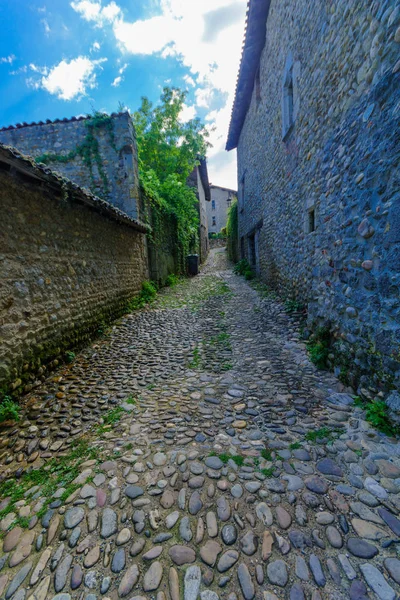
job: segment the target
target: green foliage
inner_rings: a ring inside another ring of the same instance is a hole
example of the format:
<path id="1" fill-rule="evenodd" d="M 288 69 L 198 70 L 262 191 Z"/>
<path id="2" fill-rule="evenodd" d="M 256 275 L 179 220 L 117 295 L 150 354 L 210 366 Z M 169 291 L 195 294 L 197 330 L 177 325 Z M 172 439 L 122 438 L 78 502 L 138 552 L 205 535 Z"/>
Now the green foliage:
<path id="1" fill-rule="evenodd" d="M 193 358 L 189 364 L 189 368 L 194 369 L 198 368 L 200 366 L 201 360 L 200 350 L 198 346 L 196 346 L 193 351 Z"/>
<path id="2" fill-rule="evenodd" d="M 301 448 L 301 444 L 298 442 L 294 442 L 289 445 L 289 449 L 292 450 L 300 449 Z"/>
<path id="3" fill-rule="evenodd" d="M 97 335 L 101 336 L 101 337 L 105 335 L 107 331 L 108 327 L 106 322 L 103 320 L 102 320 L 98 323 L 97 334 Z"/>
<path id="4" fill-rule="evenodd" d="M 226 237 L 226 228 L 221 229 L 221 232 L 217 233 L 213 232 L 209 233 L 209 239 L 225 239 Z"/>
<path id="5" fill-rule="evenodd" d="M 271 462 L 272 460 L 272 455 L 270 450 L 268 449 L 262 449 L 261 452 L 261 457 L 265 459 L 267 461 Z"/>
<path id="6" fill-rule="evenodd" d="M 229 209 L 228 214 L 226 227 L 227 245 L 227 250 L 228 256 L 231 261 L 236 263 L 238 259 L 238 203 L 236 198 L 232 203 Z"/>
<path id="7" fill-rule="evenodd" d="M 66 362 L 70 363 L 74 360 L 76 355 L 75 354 L 73 351 L 67 351 L 66 350 L 65 355 Z"/>
<path id="8" fill-rule="evenodd" d="M 214 452 L 215 453 L 210 453 L 210 456 L 218 456 L 223 463 L 226 464 L 231 460 L 239 467 L 243 465 L 244 463 L 244 457 L 239 455 L 231 455 L 226 453 L 222 453 L 218 455 Z"/>
<path id="9" fill-rule="evenodd" d="M 303 312 L 305 308 L 303 304 L 299 302 L 295 299 L 287 299 L 285 302 L 285 311 L 289 313 L 298 312 Z"/>
<path id="10" fill-rule="evenodd" d="M 221 366 L 221 371 L 228 371 L 232 369 L 233 368 L 233 364 L 230 362 L 223 362 Z"/>
<path id="11" fill-rule="evenodd" d="M 355 396 L 353 397 L 354 401 L 354 406 L 356 407 L 363 408 L 365 407 L 365 403 L 363 399 L 359 396 Z"/>
<path id="12" fill-rule="evenodd" d="M 340 371 L 338 377 L 339 381 L 345 385 L 349 385 L 349 370 L 347 367 L 343 366 L 341 366 Z"/>
<path id="13" fill-rule="evenodd" d="M 166 279 L 165 284 L 165 286 L 169 287 L 173 287 L 177 285 L 180 281 L 180 277 L 179 276 L 174 274 L 170 274 Z"/>
<path id="14" fill-rule="evenodd" d="M 335 433 L 340 434 L 344 432 L 343 428 L 339 427 L 329 427 L 325 426 L 315 431 L 310 431 L 306 433 L 305 438 L 307 441 L 316 442 L 323 439 L 327 438 L 329 439 L 333 437 Z"/>
<path id="15" fill-rule="evenodd" d="M 157 288 L 153 282 L 146 281 L 142 283 L 142 288 L 141 292 L 128 303 L 127 307 L 128 311 L 133 311 L 142 308 L 153 301 L 157 294 Z"/>
<path id="16" fill-rule="evenodd" d="M 121 418 L 124 411 L 122 407 L 119 406 L 109 411 L 104 415 L 103 420 L 105 425 L 113 425 L 119 422 Z"/>
<path id="17" fill-rule="evenodd" d="M 376 401 L 368 402 L 365 406 L 366 416 L 366 420 L 379 430 L 384 433 L 391 436 L 395 436 L 400 434 L 400 429 L 390 421 L 386 404 L 383 400 L 374 400 Z"/>
<path id="18" fill-rule="evenodd" d="M 125 401 L 127 404 L 132 405 L 136 405 L 137 400 L 136 400 L 132 395 L 128 397 Z"/>
<path id="19" fill-rule="evenodd" d="M 112 118 L 107 114 L 95 111 L 84 123 L 87 131 L 83 142 L 66 154 L 45 153 L 35 158 L 35 162 L 47 164 L 54 163 L 67 163 L 73 160 L 78 156 L 80 156 L 85 166 L 89 169 L 91 180 L 91 185 L 92 191 L 96 191 L 93 169 L 94 163 L 97 167 L 97 169 L 103 185 L 103 192 L 101 195 L 108 200 L 109 189 L 109 185 L 107 177 L 103 167 L 103 163 L 99 151 L 99 144 L 94 132 L 102 129 L 106 129 L 108 133 L 109 143 L 112 148 L 117 152 L 114 135 Z"/>
<path id="20" fill-rule="evenodd" d="M 246 280 L 251 280 L 255 278 L 255 275 L 252 269 L 250 264 L 248 263 L 247 259 L 242 259 L 237 263 L 235 264 L 234 269 L 233 268 L 235 274 L 243 275 L 244 276 Z"/>
<path id="21" fill-rule="evenodd" d="M 269 467 L 271 468 L 266 468 L 260 469 L 260 471 L 265 477 L 269 478 L 273 477 L 274 469 L 274 467 Z"/>
<path id="22" fill-rule="evenodd" d="M 328 357 L 330 350 L 330 333 L 328 327 L 322 327 L 317 329 L 315 333 L 311 337 L 307 344 L 307 346 L 311 361 L 320 369 L 327 369 L 327 363 Z"/>
<path id="23" fill-rule="evenodd" d="M 9 478 L 0 482 L 0 499 L 10 498 L 9 504 L 0 511 L 0 520 L 11 512 L 16 512 L 15 503 L 24 498 L 30 498 L 29 490 L 34 486 L 40 486 L 40 495 L 46 500 L 37 515 L 39 519 L 45 514 L 51 501 L 51 497 L 58 488 L 62 487 L 67 488 L 61 499 L 64 500 L 79 487 L 71 482 L 81 473 L 80 465 L 87 459 L 97 459 L 97 449 L 91 445 L 87 438 L 72 442 L 69 450 L 66 454 L 56 456 L 37 469 L 26 470 L 19 479 Z M 18 525 L 27 526 L 25 518 L 18 517 L 13 523 L 11 527 Z"/>
<path id="24" fill-rule="evenodd" d="M 240 275 L 244 275 L 247 270 L 251 268 L 249 263 L 248 263 L 247 259 L 244 258 L 239 261 L 235 264 L 233 269 L 234 273 Z"/>
<path id="25" fill-rule="evenodd" d="M 183 108 L 187 93 L 178 89 L 165 87 L 161 95 L 160 104 L 155 106 L 144 96 L 139 110 L 134 113 L 133 117 L 138 147 L 140 181 L 145 194 L 150 201 L 153 213 L 159 211 L 174 215 L 177 226 L 177 249 L 182 272 L 185 268 L 185 257 L 192 249 L 197 251 L 198 237 L 198 222 L 197 198 L 194 190 L 187 185 L 187 179 L 199 162 L 198 157 L 205 157 L 208 144 L 207 140 L 208 132 L 199 119 L 192 119 L 185 123 L 180 122 L 179 116 Z M 157 231 L 153 235 L 157 239 Z"/>
<path id="26" fill-rule="evenodd" d="M 306 433 L 305 438 L 308 442 L 309 441 L 315 442 L 315 441 L 329 437 L 331 432 L 330 428 L 326 427 L 323 427 L 319 429 L 314 431 L 310 431 Z"/>
<path id="27" fill-rule="evenodd" d="M 18 421 L 20 417 L 19 414 L 20 410 L 20 406 L 13 401 L 11 397 L 6 395 L 0 403 L 0 423 L 9 420 Z"/>

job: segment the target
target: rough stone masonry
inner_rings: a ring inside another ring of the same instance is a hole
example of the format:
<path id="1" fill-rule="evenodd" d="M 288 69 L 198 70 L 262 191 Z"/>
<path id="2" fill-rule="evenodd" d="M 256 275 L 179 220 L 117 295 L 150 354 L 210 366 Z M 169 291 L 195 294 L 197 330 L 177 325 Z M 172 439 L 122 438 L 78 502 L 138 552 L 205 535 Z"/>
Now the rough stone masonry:
<path id="1" fill-rule="evenodd" d="M 109 115 L 98 115 L 51 121 L 5 127 L 0 130 L 0 142 L 17 148 L 20 152 L 43 160 L 49 167 L 114 205 L 133 218 L 143 218 L 139 200 L 140 196 L 136 140 L 132 120 L 128 112 Z"/>
<path id="2" fill-rule="evenodd" d="M 250 0 L 245 41 L 227 149 L 238 148 L 239 228 L 242 255 L 247 257 L 263 280 L 280 290 L 283 296 L 296 299 L 307 304 L 310 329 L 329 328 L 333 344 L 331 357 L 335 370 L 367 396 L 373 396 L 378 390 L 400 388 L 400 197 L 399 193 L 400 7 L 395 0 L 356 2 L 352 0 L 313 1 L 295 0 L 291 2 Z"/>
<path id="3" fill-rule="evenodd" d="M 146 227 L 109 204 L 49 170 L 34 163 L 0 144 L 0 204 L 2 208 L 2 233 L 0 241 L 0 260 L 2 279 L 0 294 L 0 388 L 12 383 L 12 389 L 28 391 L 32 388 L 30 373 L 34 371 L 42 375 L 50 360 L 55 367 L 65 350 L 85 344 L 97 331 L 101 322 L 107 322 L 123 313 L 128 300 L 140 291 L 142 281 L 148 277 L 146 238 Z"/>

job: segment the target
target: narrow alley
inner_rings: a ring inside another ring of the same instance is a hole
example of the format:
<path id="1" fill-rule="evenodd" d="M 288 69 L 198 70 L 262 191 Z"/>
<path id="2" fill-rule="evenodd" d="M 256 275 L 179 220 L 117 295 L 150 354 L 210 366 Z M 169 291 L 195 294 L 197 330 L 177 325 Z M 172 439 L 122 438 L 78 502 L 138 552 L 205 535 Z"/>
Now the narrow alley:
<path id="1" fill-rule="evenodd" d="M 3 533 L 0 563 L 0 598 L 18 600 L 122 598 L 169 600 L 219 600 L 271 600 L 397 598 L 400 592 L 400 560 L 396 557 L 400 526 L 400 446 L 375 430 L 363 419 L 363 413 L 332 374 L 319 370 L 310 362 L 297 322 L 272 295 L 234 274 L 223 249 L 212 250 L 202 274 L 161 292 L 153 305 L 124 317 L 66 366 L 62 366 L 28 395 L 18 424 L 2 424 L 0 463 L 0 528 Z"/>

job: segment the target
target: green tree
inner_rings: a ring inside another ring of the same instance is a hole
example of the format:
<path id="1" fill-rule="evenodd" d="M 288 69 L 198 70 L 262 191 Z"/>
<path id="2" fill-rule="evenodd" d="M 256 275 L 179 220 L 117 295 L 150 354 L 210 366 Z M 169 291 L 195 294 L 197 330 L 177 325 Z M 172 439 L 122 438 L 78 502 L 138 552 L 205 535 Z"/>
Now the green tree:
<path id="1" fill-rule="evenodd" d="M 208 146 L 208 132 L 198 117 L 184 123 L 179 119 L 186 97 L 186 92 L 175 88 L 164 87 L 159 103 L 156 107 L 144 96 L 140 108 L 132 115 L 135 128 L 138 148 L 140 180 L 143 190 L 152 203 L 153 210 L 162 210 L 175 216 L 177 224 L 178 240 L 178 252 L 183 263 L 184 256 L 192 249 L 197 240 L 198 224 L 197 198 L 193 189 L 187 185 L 188 177 L 199 162 L 199 157 L 205 157 Z"/>

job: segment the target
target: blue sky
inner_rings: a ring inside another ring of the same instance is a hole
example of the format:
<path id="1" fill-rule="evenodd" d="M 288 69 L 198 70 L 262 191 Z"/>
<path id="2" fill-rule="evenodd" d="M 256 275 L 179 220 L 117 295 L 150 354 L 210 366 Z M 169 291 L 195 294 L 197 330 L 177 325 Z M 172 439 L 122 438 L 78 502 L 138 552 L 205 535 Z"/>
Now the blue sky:
<path id="1" fill-rule="evenodd" d="M 225 153 L 224 149 L 238 71 L 245 19 L 246 0 L 47 0 L 2 0 L 0 7 L 2 34 L 0 38 L 0 77 L 1 85 L 0 125 L 67 117 L 89 113 L 93 110 L 117 111 L 120 104 L 133 111 L 140 105 L 140 98 L 144 95 L 156 102 L 164 85 L 172 85 L 188 90 L 186 105 L 181 117 L 184 121 L 197 115 L 214 129 L 210 137 L 214 147 L 209 152 L 209 175 L 213 184 L 236 188 L 236 152 Z"/>

